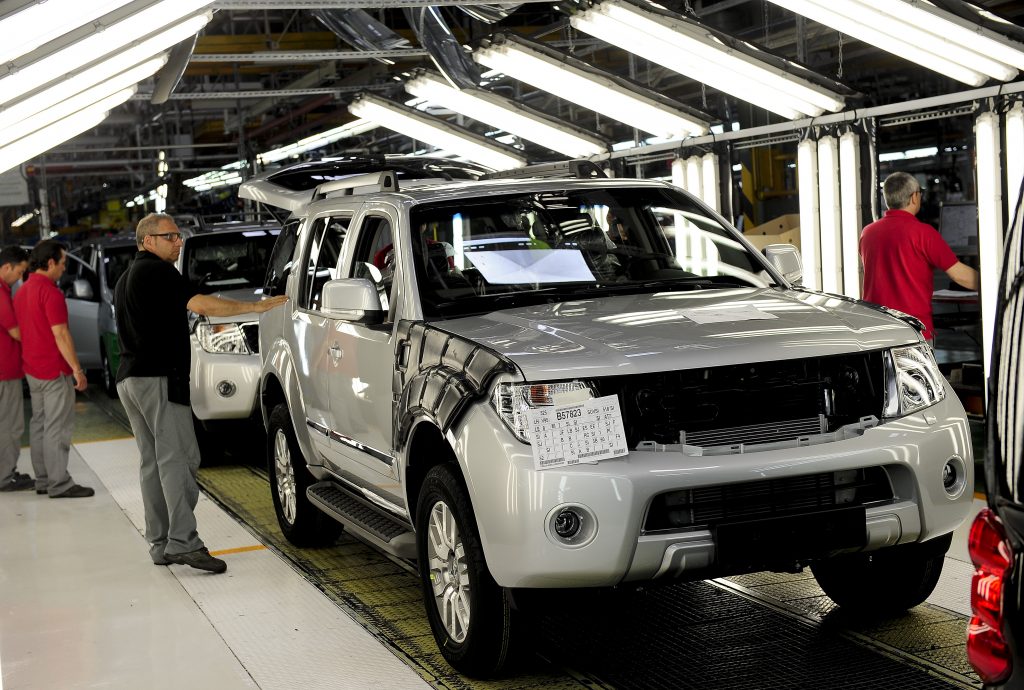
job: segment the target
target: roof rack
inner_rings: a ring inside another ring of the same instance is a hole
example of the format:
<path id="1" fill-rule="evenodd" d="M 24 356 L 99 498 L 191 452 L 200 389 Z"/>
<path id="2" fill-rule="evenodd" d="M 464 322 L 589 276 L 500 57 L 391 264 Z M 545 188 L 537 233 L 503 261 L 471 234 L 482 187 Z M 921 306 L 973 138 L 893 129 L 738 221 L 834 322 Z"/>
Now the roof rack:
<path id="1" fill-rule="evenodd" d="M 590 160 L 582 159 L 571 160 L 549 163 L 539 164 L 482 175 L 481 180 L 519 179 L 530 178 L 553 178 L 558 177 L 576 179 L 591 179 L 606 178 L 607 176 L 599 166 Z"/>
<path id="2" fill-rule="evenodd" d="M 353 175 L 337 181 L 327 182 L 317 186 L 313 195 L 314 201 L 336 196 L 343 196 L 375 192 L 395 192 L 399 191 L 398 181 L 395 172 L 390 170 Z"/>

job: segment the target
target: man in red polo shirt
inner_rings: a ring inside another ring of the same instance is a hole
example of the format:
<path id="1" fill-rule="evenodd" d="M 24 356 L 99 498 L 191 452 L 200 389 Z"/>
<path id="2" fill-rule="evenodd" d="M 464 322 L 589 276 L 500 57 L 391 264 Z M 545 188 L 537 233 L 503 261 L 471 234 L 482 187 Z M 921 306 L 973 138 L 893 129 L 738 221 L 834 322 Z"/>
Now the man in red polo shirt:
<path id="1" fill-rule="evenodd" d="M 20 333 L 14 312 L 11 291 L 13 285 L 20 279 L 28 265 L 28 254 L 20 247 L 13 245 L 0 249 L 0 492 L 17 491 L 33 488 L 34 482 L 31 476 L 17 472 L 17 464 L 20 453 L 20 441 L 24 426 L 24 412 L 22 398 L 22 372 L 20 345 Z"/>
<path id="2" fill-rule="evenodd" d="M 31 456 L 38 494 L 48 493 L 50 498 L 92 497 L 94 489 L 75 484 L 67 469 L 74 418 L 75 390 L 85 390 L 87 383 L 78 359 L 68 325 L 67 304 L 56 284 L 65 271 L 66 254 L 64 246 L 54 240 L 44 240 L 36 245 L 29 256 L 29 268 L 32 272 L 14 297 L 14 308 L 20 329 L 23 367 L 30 389 L 32 412 L 30 427 Z"/>
<path id="3" fill-rule="evenodd" d="M 936 269 L 943 271 L 955 282 L 970 290 L 978 290 L 979 278 L 977 271 L 961 262 L 935 228 L 918 220 L 915 216 L 921 210 L 922 198 L 921 186 L 911 174 L 896 171 L 883 181 L 883 194 L 888 209 L 883 218 L 865 227 L 861 234 L 860 251 L 864 272 L 863 298 L 867 301 L 898 310 L 918 318 L 926 327 L 924 337 L 930 341 L 934 339 L 932 313 L 933 273 Z"/>

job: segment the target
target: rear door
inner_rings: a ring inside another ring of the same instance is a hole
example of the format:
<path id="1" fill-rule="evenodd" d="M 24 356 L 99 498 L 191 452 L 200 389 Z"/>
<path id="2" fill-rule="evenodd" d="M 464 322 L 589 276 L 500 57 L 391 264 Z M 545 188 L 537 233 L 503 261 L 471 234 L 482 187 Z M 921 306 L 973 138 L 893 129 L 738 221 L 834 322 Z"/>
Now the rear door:
<path id="1" fill-rule="evenodd" d="M 69 327 L 81 365 L 85 369 L 101 369 L 99 320 L 100 294 L 100 287 L 97 274 L 79 255 L 67 253 L 66 270 L 60 281 L 60 286 L 65 297 L 68 310 Z M 89 296 L 75 296 L 75 281 L 82 281 L 79 285 L 88 285 Z"/>

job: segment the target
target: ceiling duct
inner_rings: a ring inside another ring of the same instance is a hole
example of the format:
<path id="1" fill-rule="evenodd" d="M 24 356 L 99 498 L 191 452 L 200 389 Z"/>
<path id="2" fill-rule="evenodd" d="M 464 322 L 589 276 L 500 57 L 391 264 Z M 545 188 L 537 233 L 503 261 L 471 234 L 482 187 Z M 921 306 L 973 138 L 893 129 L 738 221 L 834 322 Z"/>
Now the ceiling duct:
<path id="1" fill-rule="evenodd" d="M 322 24 L 342 40 L 357 49 L 368 51 L 391 50 L 408 47 L 409 42 L 382 23 L 378 21 L 365 11 L 360 9 L 315 9 L 310 13 Z M 378 58 L 382 63 L 393 64 L 390 60 Z"/>
<path id="2" fill-rule="evenodd" d="M 443 75 L 457 88 L 472 88 L 480 85 L 480 72 L 470 55 L 459 42 L 446 24 L 437 7 L 404 8 L 405 16 L 417 35 L 421 46 L 427 50 L 432 60 Z"/>
<path id="3" fill-rule="evenodd" d="M 170 50 L 168 60 L 162 68 L 155 74 L 155 87 L 150 101 L 157 105 L 165 103 L 180 81 L 189 62 L 198 38 L 198 33 L 177 44 Z"/>

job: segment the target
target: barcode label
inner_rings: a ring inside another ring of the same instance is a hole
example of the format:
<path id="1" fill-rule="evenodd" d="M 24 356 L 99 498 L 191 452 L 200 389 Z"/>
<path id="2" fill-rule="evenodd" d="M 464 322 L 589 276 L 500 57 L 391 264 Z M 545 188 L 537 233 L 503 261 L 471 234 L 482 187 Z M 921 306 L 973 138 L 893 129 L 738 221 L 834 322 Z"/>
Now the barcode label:
<path id="1" fill-rule="evenodd" d="M 612 395 L 566 405 L 535 408 L 528 410 L 528 416 L 535 469 L 541 470 L 587 462 L 594 462 L 627 455 L 625 434 L 617 396 Z"/>

